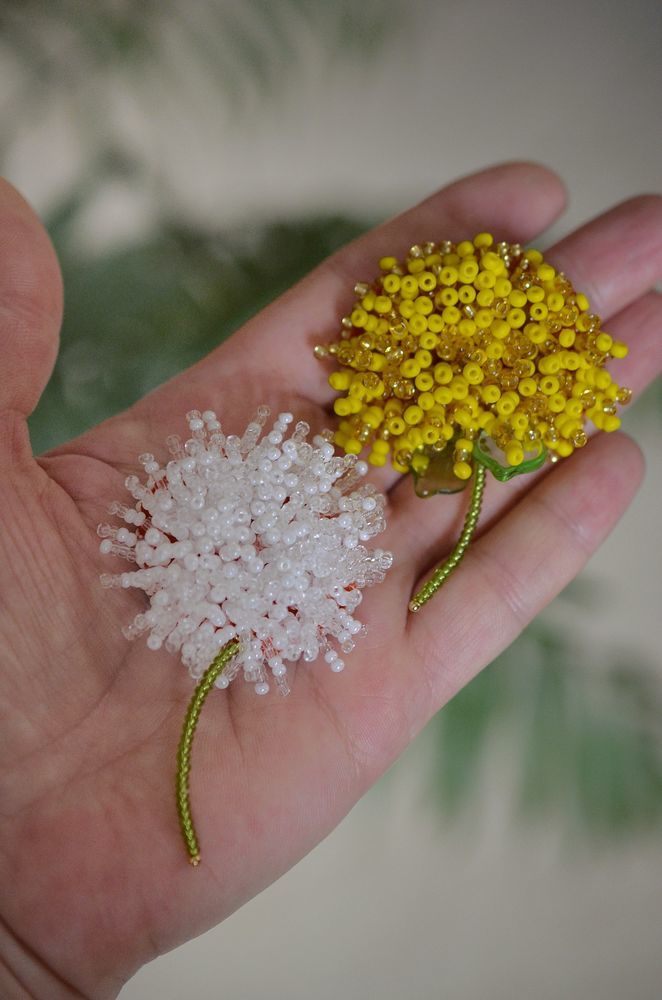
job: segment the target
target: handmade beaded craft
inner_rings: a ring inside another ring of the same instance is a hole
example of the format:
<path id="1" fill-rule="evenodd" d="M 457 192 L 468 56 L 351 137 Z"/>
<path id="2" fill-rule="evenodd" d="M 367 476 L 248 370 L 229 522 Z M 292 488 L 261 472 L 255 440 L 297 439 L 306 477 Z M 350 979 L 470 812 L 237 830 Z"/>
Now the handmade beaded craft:
<path id="1" fill-rule="evenodd" d="M 336 456 L 334 447 L 323 434 L 308 442 L 309 426 L 301 421 L 287 437 L 293 415 L 281 412 L 269 432 L 261 437 L 269 411 L 262 406 L 241 437 L 224 434 L 214 411 L 191 411 L 187 416 L 191 437 L 184 443 L 175 435 L 167 440 L 171 459 L 162 466 L 151 453 L 140 456 L 147 478 L 129 477 L 125 483 L 135 502 L 133 507 L 114 502 L 109 510 L 123 519 L 126 526 L 99 525 L 101 553 L 120 555 L 137 566 L 136 570 L 101 577 L 103 586 L 144 590 L 151 604 L 122 631 L 130 640 L 146 633 L 148 648 L 178 653 L 199 684 L 188 708 L 178 754 L 177 802 L 182 830 L 193 864 L 200 858 L 188 800 L 188 776 L 193 735 L 203 703 L 213 686 L 225 688 L 241 673 L 260 696 L 268 693 L 271 678 L 283 695 L 288 692 L 286 663 L 316 660 L 320 654 L 334 673 L 345 667 L 339 652 L 349 653 L 364 628 L 354 614 L 362 598 L 362 589 L 382 580 L 392 561 L 390 553 L 364 545 L 385 528 L 384 498 L 372 484 L 361 483 L 369 468 L 352 455 Z"/>
<path id="2" fill-rule="evenodd" d="M 314 348 L 317 358 L 331 357 L 340 368 L 329 376 L 330 386 L 340 394 L 333 404 L 340 421 L 333 442 L 352 455 L 369 448 L 368 463 L 383 467 L 389 458 L 396 472 L 412 474 L 419 497 L 462 490 L 474 474 L 474 487 L 469 514 L 458 546 L 428 585 L 415 596 L 409 607 L 415 612 L 436 590 L 462 558 L 476 526 L 487 470 L 502 482 L 567 456 L 587 443 L 586 423 L 611 433 L 621 425 L 616 406 L 628 402 L 632 393 L 614 382 L 604 363 L 627 355 L 627 347 L 602 329 L 600 318 L 590 312 L 589 300 L 535 250 L 504 242 L 496 243 L 490 233 L 480 233 L 472 240 L 423 244 L 412 247 L 403 262 L 390 255 L 379 260 L 380 274 L 372 283 L 360 282 L 355 286 L 356 302 L 342 322 L 338 341 Z"/>

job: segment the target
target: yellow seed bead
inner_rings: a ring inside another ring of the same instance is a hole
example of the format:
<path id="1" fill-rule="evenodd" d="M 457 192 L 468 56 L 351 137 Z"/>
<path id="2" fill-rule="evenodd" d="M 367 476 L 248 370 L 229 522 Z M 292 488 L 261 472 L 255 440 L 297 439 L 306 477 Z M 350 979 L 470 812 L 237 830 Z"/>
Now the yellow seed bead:
<path id="1" fill-rule="evenodd" d="M 540 264 L 543 260 L 543 256 L 541 252 L 533 248 L 526 250 L 525 257 L 531 264 L 536 265 Z"/>
<path id="2" fill-rule="evenodd" d="M 529 420 L 526 414 L 515 412 L 510 419 L 510 424 L 514 431 L 518 433 L 524 433 L 528 428 L 529 424 Z"/>
<path id="3" fill-rule="evenodd" d="M 518 387 L 518 391 L 521 396 L 526 398 L 534 395 L 537 391 L 537 383 L 535 379 L 530 377 L 525 377 L 519 381 Z"/>
<path id="4" fill-rule="evenodd" d="M 392 307 L 392 301 L 390 297 L 384 295 L 375 297 L 374 309 L 377 313 L 383 314 L 389 312 Z"/>
<path id="5" fill-rule="evenodd" d="M 604 419 L 603 429 L 607 432 L 610 433 L 618 430 L 621 425 L 621 420 L 616 416 L 611 414 L 607 414 Z"/>
<path id="6" fill-rule="evenodd" d="M 415 354 L 415 360 L 417 361 L 421 368 L 428 368 L 431 364 L 433 359 L 431 354 L 428 350 L 424 349 L 418 349 Z"/>
<path id="7" fill-rule="evenodd" d="M 458 299 L 464 304 L 472 303 L 476 298 L 476 289 L 470 285 L 462 285 L 458 291 Z"/>
<path id="8" fill-rule="evenodd" d="M 410 425 L 419 424 L 423 417 L 423 411 L 418 405 L 411 405 L 406 408 L 403 415 L 405 422 Z"/>
<path id="9" fill-rule="evenodd" d="M 561 366 L 561 360 L 557 355 L 553 354 L 554 355 L 548 355 L 540 359 L 538 366 L 540 372 L 546 375 L 554 374 L 560 370 Z"/>
<path id="10" fill-rule="evenodd" d="M 520 444 L 516 442 L 511 442 L 507 447 L 505 452 L 506 460 L 510 466 L 518 466 L 524 461 L 524 452 Z"/>
<path id="11" fill-rule="evenodd" d="M 480 392 L 482 400 L 487 404 L 490 405 L 498 401 L 501 395 L 501 391 L 497 385 L 489 385 L 481 388 Z M 520 391 L 521 389 L 521 382 L 520 384 Z"/>
<path id="12" fill-rule="evenodd" d="M 543 343 L 547 338 L 547 332 L 542 325 L 535 323 L 530 323 L 525 326 L 523 331 L 531 342 L 536 345 Z"/>
<path id="13" fill-rule="evenodd" d="M 344 450 L 349 454 L 359 454 L 363 448 L 363 444 L 356 438 L 349 438 L 344 445 Z"/>
<path id="14" fill-rule="evenodd" d="M 544 320 L 548 315 L 549 310 L 546 304 L 542 302 L 531 304 L 529 312 L 532 319 L 537 322 Z"/>
<path id="15" fill-rule="evenodd" d="M 355 381 L 353 380 L 348 391 L 348 394 L 351 398 L 356 399 L 363 400 L 367 394 L 365 386 L 359 381 Z"/>
<path id="16" fill-rule="evenodd" d="M 434 366 L 433 372 L 434 378 L 437 383 L 441 385 L 446 385 L 450 383 L 453 377 L 453 369 L 447 362 L 441 362 Z"/>
<path id="17" fill-rule="evenodd" d="M 494 360 L 502 357 L 504 352 L 504 346 L 502 342 L 497 340 L 493 340 L 486 346 L 486 352 L 487 358 Z"/>
<path id="18" fill-rule="evenodd" d="M 369 370 L 372 372 L 379 372 L 383 370 L 386 365 L 386 358 L 382 355 L 377 353 L 373 353 L 370 361 Z"/>
<path id="19" fill-rule="evenodd" d="M 565 304 L 565 298 L 560 292 L 550 292 L 547 298 L 547 305 L 549 310 L 555 312 L 559 312 Z"/>
<path id="20" fill-rule="evenodd" d="M 423 391 L 418 398 L 418 406 L 424 411 L 431 410 L 435 405 L 435 400 L 433 394 L 427 391 Z"/>
<path id="21" fill-rule="evenodd" d="M 509 310 L 506 316 L 507 322 L 512 329 L 517 329 L 523 326 L 526 321 L 526 313 L 520 308 L 514 308 Z"/>
<path id="22" fill-rule="evenodd" d="M 379 261 L 379 266 L 381 270 L 388 271 L 395 267 L 398 263 L 397 259 L 393 256 L 383 256 Z"/>
<path id="23" fill-rule="evenodd" d="M 478 364 L 472 362 L 465 365 L 463 369 L 463 375 L 464 377 L 470 385 L 478 385 L 484 380 L 484 372 Z"/>
<path id="24" fill-rule="evenodd" d="M 461 281 L 465 283 L 473 282 L 477 275 L 479 270 L 478 263 L 472 259 L 470 260 L 463 260 L 458 269 L 458 276 Z"/>
<path id="25" fill-rule="evenodd" d="M 456 462 L 453 466 L 453 471 L 456 477 L 462 480 L 468 480 L 472 474 L 472 468 L 470 464 L 466 462 Z"/>
<path id="26" fill-rule="evenodd" d="M 597 388 L 604 391 L 613 383 L 609 372 L 603 369 L 599 369 L 595 374 L 595 384 Z"/>
<path id="27" fill-rule="evenodd" d="M 626 357 L 629 352 L 629 349 L 627 345 L 621 342 L 617 341 L 613 341 L 610 351 L 613 358 L 620 359 Z"/>
<path id="28" fill-rule="evenodd" d="M 564 411 L 569 417 L 576 418 L 581 418 L 583 411 L 583 407 L 581 401 L 578 399 L 568 399 L 565 404 Z"/>
<path id="29" fill-rule="evenodd" d="M 378 454 L 387 455 L 390 450 L 390 446 L 388 442 L 380 438 L 375 440 L 372 446 L 372 451 Z"/>
<path id="30" fill-rule="evenodd" d="M 426 332 L 428 326 L 427 319 L 419 313 L 414 313 L 407 323 L 409 331 L 416 336 L 419 336 Z"/>
<path id="31" fill-rule="evenodd" d="M 434 334 L 438 334 L 443 330 L 444 326 L 443 320 L 441 316 L 433 312 L 428 318 L 428 331 Z M 438 343 L 438 337 L 436 342 Z"/>
<path id="32" fill-rule="evenodd" d="M 374 293 L 370 292 L 362 298 L 361 303 L 362 308 L 370 312 L 374 307 L 376 297 Z"/>
<path id="33" fill-rule="evenodd" d="M 427 445 L 435 444 L 441 437 L 441 432 L 439 428 L 431 426 L 423 429 L 422 431 L 423 443 Z"/>
<path id="34" fill-rule="evenodd" d="M 398 305 L 398 313 L 406 320 L 408 320 L 416 314 L 414 303 L 412 299 L 403 299 Z"/>
<path id="35" fill-rule="evenodd" d="M 561 413 L 565 411 L 566 402 L 566 398 L 561 392 L 555 392 L 548 397 L 547 405 L 549 410 L 554 413 Z"/>
<path id="36" fill-rule="evenodd" d="M 370 314 L 367 317 L 365 324 L 365 330 L 368 332 L 373 332 L 377 329 L 378 320 L 377 316 Z"/>
<path id="37" fill-rule="evenodd" d="M 576 302 L 578 307 L 583 311 L 588 311 L 590 307 L 589 301 L 585 294 L 581 293 L 576 293 Z"/>
<path id="38" fill-rule="evenodd" d="M 417 389 L 422 392 L 427 392 L 433 388 L 434 384 L 434 379 L 431 373 L 427 371 L 423 371 L 415 378 L 415 384 Z"/>
<path id="39" fill-rule="evenodd" d="M 527 302 L 527 295 L 519 289 L 513 289 L 508 296 L 508 300 L 511 306 L 518 308 L 523 307 Z"/>
<path id="40" fill-rule="evenodd" d="M 537 269 L 537 276 L 541 281 L 546 282 L 550 281 L 554 278 L 556 273 L 554 268 L 547 263 L 541 263 Z"/>
<path id="41" fill-rule="evenodd" d="M 519 402 L 519 398 L 516 393 L 506 391 L 496 403 L 495 406 L 496 410 L 503 416 L 509 416 L 516 408 Z"/>
<path id="42" fill-rule="evenodd" d="M 494 294 L 492 290 L 496 281 L 496 272 L 489 270 L 484 270 L 479 272 L 479 273 L 474 280 L 474 286 L 479 289 L 479 297 L 482 291 L 491 292 L 493 296 Z"/>
<path id="43" fill-rule="evenodd" d="M 439 342 L 439 338 L 435 332 L 431 332 L 429 328 L 430 322 L 428 319 L 428 330 L 421 334 L 419 341 L 421 347 L 427 350 L 431 350 L 437 346 Z M 429 319 L 435 318 L 433 316 Z"/>
<path id="44" fill-rule="evenodd" d="M 574 452 L 574 447 L 571 442 L 566 440 L 561 440 L 556 445 L 556 450 L 558 454 L 562 457 L 568 457 Z"/>
<path id="45" fill-rule="evenodd" d="M 414 359 L 406 359 L 399 367 L 400 374 L 407 378 L 415 378 L 420 372 L 420 364 Z"/>
<path id="46" fill-rule="evenodd" d="M 435 304 L 439 309 L 443 309 L 444 306 L 451 306 L 456 304 L 458 300 L 458 292 L 453 286 L 448 288 L 445 288 L 436 294 L 435 299 Z"/>
<path id="47" fill-rule="evenodd" d="M 481 308 L 476 312 L 475 319 L 476 326 L 480 329 L 485 329 L 489 328 L 494 319 L 494 314 L 492 310 L 488 308 Z"/>
<path id="48" fill-rule="evenodd" d="M 441 386 L 434 390 L 433 395 L 436 403 L 440 405 L 445 406 L 451 403 L 453 399 L 453 392 L 446 386 Z"/>
<path id="49" fill-rule="evenodd" d="M 345 397 L 334 400 L 334 412 L 339 416 L 344 416 L 348 415 L 351 411 L 350 401 Z"/>
<path id="50" fill-rule="evenodd" d="M 454 399 L 459 400 L 465 399 L 468 394 L 469 386 L 465 379 L 461 376 L 455 376 L 450 383 L 450 388 Z"/>
<path id="51" fill-rule="evenodd" d="M 462 317 L 462 315 L 458 309 L 454 306 L 447 306 L 442 313 L 442 317 L 447 324 L 454 325 L 458 323 Z"/>
<path id="52" fill-rule="evenodd" d="M 400 293 L 403 298 L 407 298 L 414 299 L 418 294 L 419 289 L 418 286 L 418 282 L 415 276 L 410 274 L 402 277 L 400 287 Z"/>
<path id="53" fill-rule="evenodd" d="M 601 332 L 596 339 L 596 346 L 599 351 L 603 353 L 608 353 L 612 347 L 613 339 L 607 332 Z"/>
<path id="54" fill-rule="evenodd" d="M 417 427 L 411 427 L 407 433 L 406 438 L 407 443 L 410 448 L 415 449 L 423 444 L 423 434 L 421 428 Z"/>
<path id="55" fill-rule="evenodd" d="M 364 328 L 368 317 L 368 315 L 365 310 L 361 308 L 357 308 L 351 313 L 350 318 L 353 326 L 357 328 Z"/>
<path id="56" fill-rule="evenodd" d="M 472 337 L 476 331 L 476 325 L 473 320 L 466 318 L 459 321 L 457 325 L 460 336 L 467 338 Z"/>
<path id="57" fill-rule="evenodd" d="M 545 291 L 540 285 L 531 285 L 526 292 L 526 296 L 529 302 L 534 303 L 538 303 L 543 301 L 545 297 Z"/>
<path id="58" fill-rule="evenodd" d="M 335 391 L 344 391 L 348 389 L 351 381 L 351 376 L 349 372 L 345 371 L 338 371 L 331 374 L 328 379 L 329 384 Z"/>
<path id="59" fill-rule="evenodd" d="M 457 244 L 456 251 L 457 255 L 461 258 L 465 258 L 474 255 L 474 246 L 472 242 L 473 241 L 465 240 Z"/>
<path id="60" fill-rule="evenodd" d="M 481 232 L 474 237 L 473 243 L 476 248 L 487 248 L 493 244 L 493 237 L 490 233 L 486 232 Z"/>
<path id="61" fill-rule="evenodd" d="M 390 434 L 394 436 L 398 436 L 404 433 L 407 426 L 402 418 L 398 416 L 392 416 L 387 421 L 386 426 Z"/>
<path id="62" fill-rule="evenodd" d="M 398 292 L 401 286 L 401 279 L 399 275 L 389 274 L 382 279 L 382 286 L 384 290 L 388 295 L 392 295 Z"/>
<path id="63" fill-rule="evenodd" d="M 540 380 L 539 389 L 546 395 L 551 396 L 559 391 L 559 381 L 554 375 L 550 375 Z"/>
<path id="64" fill-rule="evenodd" d="M 373 406 L 366 408 L 362 416 L 364 422 L 374 429 L 378 428 L 383 423 L 384 417 L 384 411 L 381 407 Z"/>
<path id="65" fill-rule="evenodd" d="M 495 295 L 500 298 L 508 296 L 512 289 L 512 284 L 506 277 L 498 277 L 494 286 Z"/>
<path id="66" fill-rule="evenodd" d="M 502 270 L 504 265 L 502 259 L 498 254 L 491 251 L 484 253 L 481 259 L 481 266 L 489 271 L 494 271 L 498 272 Z"/>
<path id="67" fill-rule="evenodd" d="M 504 339 L 510 335 L 511 329 L 510 325 L 505 320 L 499 319 L 495 319 L 490 326 L 490 333 L 496 338 L 500 340 Z"/>
<path id="68" fill-rule="evenodd" d="M 428 292 L 433 290 L 437 284 L 436 276 L 431 271 L 422 271 L 418 276 L 418 283 L 421 290 Z"/>
<path id="69" fill-rule="evenodd" d="M 412 274 L 417 274 L 424 270 L 425 266 L 425 263 L 423 259 L 419 257 L 420 258 L 411 258 L 407 260 L 407 267 L 408 271 Z"/>
<path id="70" fill-rule="evenodd" d="M 560 345 L 565 348 L 569 348 L 573 346 L 576 338 L 576 334 L 574 330 L 570 328 L 565 328 L 560 332 L 558 337 Z"/>
<path id="71" fill-rule="evenodd" d="M 376 467 L 382 467 L 386 465 L 387 460 L 387 456 L 376 453 L 373 451 L 368 454 L 368 463 Z"/>
<path id="72" fill-rule="evenodd" d="M 416 312 L 424 316 L 428 316 L 434 309 L 434 305 L 431 299 L 426 296 L 418 296 L 414 301 L 414 305 Z"/>
<path id="73" fill-rule="evenodd" d="M 448 286 L 453 285 L 458 281 L 458 272 L 456 268 L 448 266 L 441 269 L 439 277 L 441 283 Z"/>

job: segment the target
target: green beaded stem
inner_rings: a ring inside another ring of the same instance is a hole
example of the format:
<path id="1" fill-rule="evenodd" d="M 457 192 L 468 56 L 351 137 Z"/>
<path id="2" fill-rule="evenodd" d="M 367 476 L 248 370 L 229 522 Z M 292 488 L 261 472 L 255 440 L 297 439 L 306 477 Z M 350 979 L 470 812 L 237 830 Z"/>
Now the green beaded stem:
<path id="1" fill-rule="evenodd" d="M 176 789 L 177 807 L 181 829 L 191 864 L 197 866 L 200 860 L 200 850 L 191 813 L 189 793 L 189 779 L 192 742 L 203 705 L 216 680 L 239 649 L 239 640 L 231 640 L 216 656 L 199 681 L 188 707 L 184 722 L 177 755 L 177 774 Z"/>
<path id="2" fill-rule="evenodd" d="M 485 467 L 479 464 L 474 465 L 474 484 L 470 504 L 459 540 L 449 556 L 435 571 L 433 575 L 414 596 L 409 604 L 409 611 L 418 612 L 422 606 L 429 601 L 445 582 L 462 560 L 474 535 L 480 513 L 485 485 L 486 473 Z"/>

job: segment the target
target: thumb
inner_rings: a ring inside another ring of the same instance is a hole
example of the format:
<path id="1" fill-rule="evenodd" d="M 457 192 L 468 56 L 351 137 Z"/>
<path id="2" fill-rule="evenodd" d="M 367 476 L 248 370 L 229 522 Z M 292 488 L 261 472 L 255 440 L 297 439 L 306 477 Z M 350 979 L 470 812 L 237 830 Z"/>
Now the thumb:
<path id="1" fill-rule="evenodd" d="M 46 231 L 28 204 L 8 182 L 0 179 L 0 452 L 5 451 L 15 437 L 6 431 L 16 423 L 16 418 L 25 418 L 34 410 L 52 371 L 56 359 L 62 311 L 62 282 L 56 256 Z"/>

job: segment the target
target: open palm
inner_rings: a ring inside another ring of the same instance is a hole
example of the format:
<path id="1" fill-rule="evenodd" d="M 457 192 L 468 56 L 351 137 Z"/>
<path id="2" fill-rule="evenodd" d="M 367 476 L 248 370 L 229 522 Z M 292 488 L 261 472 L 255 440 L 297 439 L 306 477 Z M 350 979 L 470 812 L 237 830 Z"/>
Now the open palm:
<path id="1" fill-rule="evenodd" d="M 460 571 L 418 616 L 407 615 L 407 602 L 416 584 L 448 550 L 462 521 L 465 498 L 416 499 L 410 482 L 382 469 L 371 476 L 388 494 L 388 528 L 380 541 L 396 558 L 384 584 L 367 592 L 359 615 L 370 627 L 339 677 L 318 663 L 295 667 L 290 698 L 257 698 L 248 684 L 211 694 L 196 739 L 192 794 L 202 850 L 201 867 L 192 870 L 180 841 L 173 795 L 174 755 L 192 681 L 173 656 L 127 643 L 119 629 L 140 609 L 142 594 L 100 588 L 97 576 L 105 569 L 94 530 L 112 499 L 124 499 L 123 482 L 143 450 L 163 454 L 165 437 L 183 430 L 183 414 L 191 408 L 215 409 L 229 432 L 240 432 L 260 404 L 291 411 L 318 430 L 332 423 L 327 373 L 311 352 L 316 342 L 330 339 L 353 298 L 354 281 L 373 277 L 376 259 L 425 239 L 460 239 L 489 228 L 501 239 L 529 241 L 552 221 L 564 206 L 559 180 L 540 167 L 513 163 L 464 179 L 340 251 L 203 361 L 94 430 L 38 459 L 32 456 L 25 420 L 38 401 L 55 359 L 61 304 L 57 265 L 43 228 L 8 184 L 0 188 L 0 601 L 2 754 L 0 763 L 2 918 L 3 996 L 113 996 L 140 964 L 213 925 L 284 872 L 325 836 L 441 706 L 504 648 L 577 572 L 620 517 L 642 478 L 642 456 L 623 434 L 600 437 L 551 473 L 508 484 L 488 483 L 481 534 Z M 548 252 L 552 263 L 569 274 L 616 336 L 634 348 L 618 370 L 619 381 L 639 391 L 660 365 L 660 299 L 651 289 L 662 273 L 661 202 L 651 197 L 630 200 L 568 237 Z"/>

